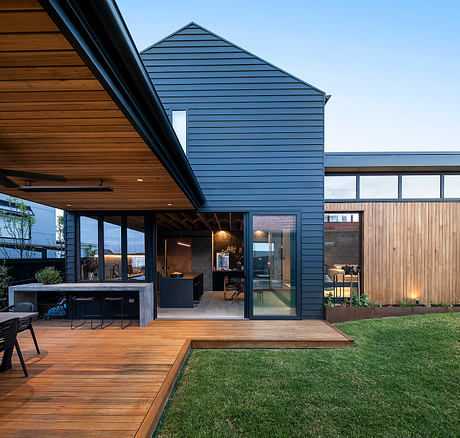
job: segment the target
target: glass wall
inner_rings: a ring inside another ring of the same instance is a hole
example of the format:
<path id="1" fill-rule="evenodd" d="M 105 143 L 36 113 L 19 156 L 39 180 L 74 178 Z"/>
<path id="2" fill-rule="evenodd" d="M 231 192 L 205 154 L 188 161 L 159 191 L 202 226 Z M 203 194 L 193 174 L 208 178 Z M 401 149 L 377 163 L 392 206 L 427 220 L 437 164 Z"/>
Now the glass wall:
<path id="1" fill-rule="evenodd" d="M 98 220 L 95 218 L 85 216 L 81 216 L 79 225 L 80 231 L 80 278 L 83 280 L 98 280 Z"/>
<path id="2" fill-rule="evenodd" d="M 127 221 L 127 275 L 129 279 L 134 280 L 145 281 L 145 246 L 144 223 L 144 216 L 128 216 Z"/>
<path id="3" fill-rule="evenodd" d="M 296 264 L 296 215 L 254 215 L 253 220 L 253 276 L 252 280 L 253 286 L 253 316 L 296 316 L 296 302 L 297 292 L 296 277 L 297 273 Z"/>
<path id="4" fill-rule="evenodd" d="M 331 213 L 325 214 L 324 233 L 324 276 L 325 296 L 334 297 L 337 302 L 346 297 L 350 297 L 351 293 L 358 293 L 358 287 L 359 279 L 358 275 L 361 271 L 360 228 L 360 213 L 344 213 Z"/>
<path id="5" fill-rule="evenodd" d="M 104 279 L 109 280 L 121 280 L 122 276 L 121 267 L 122 267 L 121 236 L 121 216 L 111 216 L 109 217 L 105 216 L 103 225 L 104 251 Z"/>
<path id="6" fill-rule="evenodd" d="M 356 175 L 337 176 L 329 175 L 325 177 L 325 199 L 356 199 Z"/>
<path id="7" fill-rule="evenodd" d="M 80 267 L 79 279 L 89 281 L 121 281 L 132 280 L 149 281 L 152 271 L 146 272 L 146 248 L 144 224 L 146 216 L 140 215 L 99 215 L 94 217 L 80 216 L 80 255 L 78 263 Z M 98 262 L 102 261 L 102 265 Z"/>
<path id="8" fill-rule="evenodd" d="M 398 175 L 362 175 L 360 178 L 360 198 L 365 199 L 389 199 L 398 197 Z"/>

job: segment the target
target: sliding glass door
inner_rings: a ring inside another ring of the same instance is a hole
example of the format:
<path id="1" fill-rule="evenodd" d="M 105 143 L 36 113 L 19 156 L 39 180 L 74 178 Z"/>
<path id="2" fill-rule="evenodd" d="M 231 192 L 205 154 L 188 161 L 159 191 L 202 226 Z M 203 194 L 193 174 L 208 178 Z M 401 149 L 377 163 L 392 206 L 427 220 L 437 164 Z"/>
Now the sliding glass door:
<path id="1" fill-rule="evenodd" d="M 296 258 L 297 242 L 296 215 L 253 215 L 253 249 L 252 263 L 253 317 L 295 317 L 297 313 L 297 262 Z"/>

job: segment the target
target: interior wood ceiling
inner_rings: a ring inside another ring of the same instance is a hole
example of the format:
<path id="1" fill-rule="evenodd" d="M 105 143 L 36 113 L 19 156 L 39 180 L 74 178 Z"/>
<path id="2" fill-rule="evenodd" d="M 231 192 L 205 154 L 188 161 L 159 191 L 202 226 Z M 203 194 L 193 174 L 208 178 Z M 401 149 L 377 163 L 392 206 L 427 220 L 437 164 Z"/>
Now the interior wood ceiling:
<path id="1" fill-rule="evenodd" d="M 102 178 L 105 184 L 113 188 L 114 192 L 68 193 L 24 193 L 17 190 L 0 187 L 0 192 L 67 210 L 112 210 L 193 209 L 191 203 L 159 161 L 48 15 L 35 0 L 3 0 L 0 5 L 0 168 L 63 175 L 71 185 L 97 185 Z M 32 185 L 63 185 L 44 181 L 32 181 Z M 24 184 L 24 179 L 12 178 L 19 186 Z"/>
<path id="2" fill-rule="evenodd" d="M 243 231 L 244 224 L 243 215 L 242 213 L 209 213 L 187 212 L 166 212 L 157 214 L 157 226 L 159 230 L 166 230 L 170 231 L 177 230 L 192 230 L 225 231 Z"/>

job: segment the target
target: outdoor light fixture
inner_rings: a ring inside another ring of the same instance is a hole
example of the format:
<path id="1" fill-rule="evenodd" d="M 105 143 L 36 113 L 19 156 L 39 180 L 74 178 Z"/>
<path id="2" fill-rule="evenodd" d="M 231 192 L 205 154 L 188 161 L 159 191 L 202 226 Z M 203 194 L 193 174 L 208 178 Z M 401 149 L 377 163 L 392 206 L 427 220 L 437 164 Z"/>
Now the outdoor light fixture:
<path id="1" fill-rule="evenodd" d="M 97 185 L 99 186 L 69 186 L 71 185 L 65 186 L 34 186 L 29 185 L 17 187 L 17 189 L 26 192 L 110 192 L 114 191 L 111 187 L 107 186 Z"/>

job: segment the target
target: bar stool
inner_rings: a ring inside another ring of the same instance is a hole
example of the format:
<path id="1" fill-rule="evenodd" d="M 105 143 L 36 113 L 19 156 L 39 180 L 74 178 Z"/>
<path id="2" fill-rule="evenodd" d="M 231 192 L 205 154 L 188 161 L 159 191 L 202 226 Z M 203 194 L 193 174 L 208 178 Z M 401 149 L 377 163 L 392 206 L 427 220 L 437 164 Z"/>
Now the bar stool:
<path id="1" fill-rule="evenodd" d="M 91 317 L 91 329 L 99 327 L 99 324 L 93 327 L 93 317 L 98 315 L 94 315 L 88 314 L 88 304 L 96 302 L 96 297 L 87 297 L 79 296 L 81 297 L 74 296 L 72 297 L 73 305 L 73 312 L 71 322 L 71 330 L 77 328 L 86 324 L 88 317 Z M 74 326 L 73 323 L 76 318 L 75 317 L 77 313 L 77 303 L 83 303 L 84 316 L 84 320 L 81 324 Z M 102 328 L 102 323 L 101 326 Z"/>
<path id="2" fill-rule="evenodd" d="M 129 327 L 132 323 L 131 314 L 124 314 L 124 305 L 125 297 L 105 297 L 103 301 L 102 316 L 101 329 L 105 328 L 104 327 L 104 317 L 106 308 L 106 304 L 110 303 L 112 307 L 112 321 L 105 326 L 107 327 L 113 324 L 115 320 L 115 316 L 120 316 L 120 328 L 123 329 Z M 130 316 L 129 324 L 123 327 L 123 320 L 125 316 Z M 116 303 L 120 303 L 120 308 L 121 314 L 115 314 L 115 307 Z"/>

